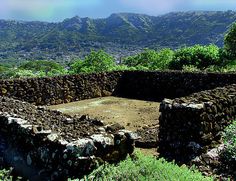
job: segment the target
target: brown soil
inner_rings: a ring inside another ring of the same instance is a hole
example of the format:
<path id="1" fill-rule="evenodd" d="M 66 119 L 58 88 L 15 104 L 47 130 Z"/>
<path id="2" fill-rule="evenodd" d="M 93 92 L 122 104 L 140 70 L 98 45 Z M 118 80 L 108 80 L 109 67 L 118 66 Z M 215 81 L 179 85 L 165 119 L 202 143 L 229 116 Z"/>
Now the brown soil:
<path id="1" fill-rule="evenodd" d="M 100 120 L 103 120 L 105 124 L 110 124 L 119 123 L 127 129 L 132 131 L 136 131 L 137 129 L 144 128 L 152 128 L 158 125 L 159 111 L 159 103 L 157 102 L 144 101 L 131 99 L 122 98 L 114 97 L 103 97 L 101 98 L 97 98 L 91 99 L 75 102 L 64 104 L 59 105 L 49 106 L 50 109 L 57 110 L 70 115 L 88 115 L 92 118 L 96 118 Z"/>

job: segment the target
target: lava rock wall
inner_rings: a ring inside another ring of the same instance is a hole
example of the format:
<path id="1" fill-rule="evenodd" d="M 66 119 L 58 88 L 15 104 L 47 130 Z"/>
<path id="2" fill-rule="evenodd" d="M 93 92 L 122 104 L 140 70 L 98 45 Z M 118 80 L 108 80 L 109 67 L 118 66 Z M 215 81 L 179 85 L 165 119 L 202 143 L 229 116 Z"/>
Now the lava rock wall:
<path id="1" fill-rule="evenodd" d="M 236 74 L 209 73 L 193 73 L 177 71 L 162 71 L 164 72 L 157 71 L 153 72 L 137 71 L 128 71 L 123 73 L 121 81 L 116 89 L 116 94 L 123 97 L 147 100 L 161 101 L 165 98 L 175 98 L 189 95 L 193 93 L 205 90 L 214 89 L 212 88 L 220 87 L 231 84 L 236 83 Z"/>
<path id="2" fill-rule="evenodd" d="M 236 83 L 228 86 L 200 92 L 192 94 L 189 96 L 173 99 L 164 99 L 160 106 L 161 115 L 159 119 L 159 149 L 160 155 L 166 158 L 174 159 L 181 162 L 187 162 L 210 149 L 221 143 L 221 136 L 220 132 L 236 118 Z"/>
<path id="3" fill-rule="evenodd" d="M 96 165 L 97 161 L 117 162 L 133 152 L 134 148 L 134 144 L 135 134 L 126 130 L 118 130 L 114 132 L 107 131 L 105 126 L 98 120 L 91 119 L 85 116 L 79 117 L 71 117 L 63 114 L 57 111 L 52 111 L 42 107 L 38 107 L 25 102 L 5 97 L 0 97 L 0 135 L 3 140 L 0 149 L 0 158 L 7 164 L 12 167 L 21 175 L 32 180 L 67 180 L 67 178 L 79 178 L 92 170 Z"/>
<path id="4" fill-rule="evenodd" d="M 11 97 L 38 105 L 54 105 L 86 99 L 105 96 L 114 95 L 124 97 L 148 100 L 160 101 L 166 98 L 174 98 L 188 95 L 192 93 L 232 84 L 236 82 L 236 74 L 203 73 L 190 73 L 178 71 L 166 71 L 162 72 L 158 71 L 153 72 L 137 71 L 118 71 L 106 73 L 88 74 L 71 75 L 54 77 L 42 78 L 16 79 L 10 80 L 0 80 L 0 96 L 6 96 Z"/>
<path id="5" fill-rule="evenodd" d="M 85 74 L 63 76 L 42 78 L 15 79 L 11 80 L 0 80 L 0 96 L 4 96 L 11 97 L 31 103 L 38 105 L 52 105 L 71 102 L 86 99 L 98 97 L 111 95 L 120 79 L 122 72 L 113 72 L 111 73 Z"/>

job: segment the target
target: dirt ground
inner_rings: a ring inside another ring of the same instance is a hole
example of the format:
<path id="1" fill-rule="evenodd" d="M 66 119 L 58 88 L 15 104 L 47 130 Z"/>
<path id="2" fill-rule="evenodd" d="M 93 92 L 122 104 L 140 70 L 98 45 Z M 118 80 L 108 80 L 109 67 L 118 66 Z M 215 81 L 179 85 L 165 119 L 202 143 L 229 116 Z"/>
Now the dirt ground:
<path id="1" fill-rule="evenodd" d="M 83 115 L 87 114 L 92 118 L 96 118 L 104 121 L 105 124 L 109 124 L 118 123 L 125 127 L 127 129 L 132 131 L 136 131 L 138 129 L 147 127 L 150 128 L 155 126 L 158 124 L 159 112 L 159 102 L 154 102 L 138 100 L 122 98 L 114 97 L 103 97 L 101 98 L 97 98 L 85 100 L 64 104 L 59 105 L 49 106 L 50 109 L 57 110 L 67 114 L 72 115 L 78 114 L 79 115 Z"/>

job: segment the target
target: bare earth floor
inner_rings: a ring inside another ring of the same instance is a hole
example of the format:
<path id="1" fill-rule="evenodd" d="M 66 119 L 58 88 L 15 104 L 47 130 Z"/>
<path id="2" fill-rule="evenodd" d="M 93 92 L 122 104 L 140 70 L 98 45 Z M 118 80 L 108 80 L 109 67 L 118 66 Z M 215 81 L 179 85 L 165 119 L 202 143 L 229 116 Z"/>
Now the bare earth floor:
<path id="1" fill-rule="evenodd" d="M 159 112 L 159 102 L 154 102 L 138 100 L 130 99 L 115 97 L 103 97 L 101 98 L 97 98 L 85 100 L 64 104 L 59 105 L 49 106 L 50 109 L 57 110 L 70 115 L 76 115 L 74 114 L 82 115 L 87 114 L 92 118 L 96 118 L 102 120 L 107 124 L 119 123 L 127 129 L 134 131 L 140 128 L 147 127 L 152 127 L 158 124 Z"/>
<path id="2" fill-rule="evenodd" d="M 51 106 L 49 106 L 50 109 L 57 110 L 70 115 L 88 115 L 92 118 L 96 118 L 100 120 L 103 120 L 105 124 L 110 124 L 119 123 L 127 129 L 132 131 L 143 130 L 147 128 L 156 130 L 157 129 L 159 114 L 159 108 L 160 102 L 154 102 L 146 101 L 131 99 L 115 97 L 100 97 L 102 98 L 97 98 L 84 100 L 70 103 Z M 157 148 L 145 149 L 139 148 L 144 154 L 157 155 Z M 155 139 L 155 136 L 153 139 L 153 134 L 146 133 L 145 132 L 140 136 L 144 137 L 144 140 Z"/>

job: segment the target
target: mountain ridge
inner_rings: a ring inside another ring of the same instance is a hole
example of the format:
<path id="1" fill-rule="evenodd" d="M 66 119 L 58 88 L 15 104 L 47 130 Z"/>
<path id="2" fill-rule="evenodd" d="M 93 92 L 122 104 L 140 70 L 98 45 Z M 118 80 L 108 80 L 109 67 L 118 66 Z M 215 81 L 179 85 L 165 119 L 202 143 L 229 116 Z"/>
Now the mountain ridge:
<path id="1" fill-rule="evenodd" d="M 107 52 L 117 56 L 120 54 L 128 55 L 140 51 L 144 48 L 153 48 L 158 49 L 168 47 L 173 49 L 185 46 L 190 46 L 196 44 L 200 44 L 205 45 L 213 43 L 221 47 L 223 46 L 223 37 L 229 26 L 236 21 L 236 11 L 189 11 L 187 12 L 173 12 L 158 16 L 151 16 L 143 14 L 131 13 L 112 13 L 109 17 L 94 19 L 86 17 L 82 18 L 78 16 L 66 19 L 60 22 L 23 21 L 9 20 L 0 20 L 0 61 L 10 59 L 8 54 L 14 52 L 15 56 L 10 58 L 33 59 L 67 59 L 71 59 L 83 56 L 92 49 L 105 49 Z"/>

